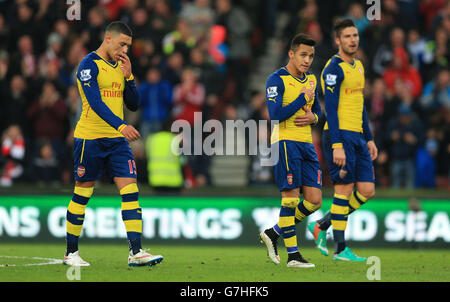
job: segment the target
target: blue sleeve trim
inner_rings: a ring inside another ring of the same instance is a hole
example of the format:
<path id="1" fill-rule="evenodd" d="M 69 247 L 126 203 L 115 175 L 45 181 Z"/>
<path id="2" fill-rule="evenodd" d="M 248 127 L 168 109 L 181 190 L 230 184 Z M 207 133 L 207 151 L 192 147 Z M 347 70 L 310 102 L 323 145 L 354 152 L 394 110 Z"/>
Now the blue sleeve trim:
<path id="1" fill-rule="evenodd" d="M 136 111 L 139 108 L 140 104 L 140 97 L 134 80 L 126 81 L 125 79 L 124 98 L 123 96 L 124 102 L 125 104 L 128 109 L 132 111 Z"/>
<path id="2" fill-rule="evenodd" d="M 326 68 L 323 73 L 324 89 L 324 100 L 329 132 L 330 132 L 331 145 L 338 143 L 342 143 L 339 127 L 339 123 L 337 111 L 338 109 L 340 89 L 341 84 L 344 78 L 344 75 L 341 68 L 338 64 L 334 64 L 330 63 Z"/>
<path id="3" fill-rule="evenodd" d="M 322 115 L 322 111 L 319 98 L 318 95 L 318 89 L 316 86 L 314 102 L 311 110 L 317 117 L 317 122 L 318 122 Z"/>
<path id="4" fill-rule="evenodd" d="M 365 107 L 363 107 L 363 122 L 362 126 L 363 130 L 363 134 L 367 142 L 373 140 L 373 137 L 370 129 L 368 117 Z"/>
<path id="5" fill-rule="evenodd" d="M 97 80 L 98 72 L 98 66 L 93 61 L 86 58 L 80 64 L 77 74 L 77 78 L 81 83 L 82 88 L 88 102 L 93 111 L 101 118 L 115 129 L 117 130 L 121 125 L 126 124 L 123 120 L 114 114 L 105 104 L 101 98 L 100 91 Z"/>

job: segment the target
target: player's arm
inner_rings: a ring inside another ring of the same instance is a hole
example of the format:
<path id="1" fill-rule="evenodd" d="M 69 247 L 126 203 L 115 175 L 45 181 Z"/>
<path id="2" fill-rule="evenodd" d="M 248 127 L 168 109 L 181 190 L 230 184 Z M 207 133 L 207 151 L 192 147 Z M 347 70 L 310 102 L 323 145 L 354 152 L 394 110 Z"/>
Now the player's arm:
<path id="1" fill-rule="evenodd" d="M 295 100 L 286 106 L 282 106 L 283 103 L 284 85 L 282 81 L 279 77 L 275 75 L 271 75 L 267 81 L 266 86 L 266 97 L 269 114 L 271 120 L 273 121 L 278 120 L 276 121 L 282 122 L 286 120 L 297 112 L 301 108 L 307 103 L 306 97 L 305 93 L 301 93 Z"/>
<path id="2" fill-rule="evenodd" d="M 333 152 L 333 162 L 339 166 L 344 166 L 346 162 L 346 158 L 339 127 L 338 110 L 340 91 L 340 87 L 344 77 L 342 70 L 339 65 L 329 65 L 323 72 L 322 77 L 324 93 L 324 100 L 328 126 Z"/>
<path id="3" fill-rule="evenodd" d="M 123 96 L 124 102 L 125 104 L 128 109 L 132 111 L 136 111 L 139 108 L 140 104 L 140 98 L 134 79 L 133 75 L 130 76 L 132 77 L 125 79 L 124 98 Z"/>
<path id="4" fill-rule="evenodd" d="M 314 102 L 312 107 L 311 110 L 315 117 L 315 122 L 313 123 L 314 125 L 317 124 L 322 115 L 322 111 L 318 95 L 318 90 L 316 86 L 316 88 Z"/>
<path id="5" fill-rule="evenodd" d="M 339 129 L 338 109 L 340 92 L 340 87 L 344 77 L 342 70 L 339 66 L 328 66 L 324 71 L 322 76 L 323 80 L 324 88 L 324 96 L 325 110 L 327 118 L 328 126 L 330 134 L 332 147 L 335 148 L 339 147 L 342 148 L 342 141 Z"/>
<path id="6" fill-rule="evenodd" d="M 305 111 L 305 114 L 303 115 L 296 116 L 294 123 L 296 126 L 301 127 L 312 124 L 317 124 L 322 114 L 322 112 L 320 104 L 318 97 L 317 87 L 316 86 L 315 93 L 314 91 L 315 95 L 314 101 L 312 105 L 312 108 L 310 108 L 306 105 L 301 108 Z"/>
<path id="7" fill-rule="evenodd" d="M 112 112 L 108 106 L 102 101 L 100 91 L 97 80 L 98 72 L 99 72 L 98 67 L 95 63 L 91 61 L 82 62 L 77 73 L 77 77 L 81 84 L 83 91 L 90 106 L 93 111 L 102 119 L 112 127 L 120 132 L 128 124 Z"/>
<path id="8" fill-rule="evenodd" d="M 363 107 L 363 123 L 362 125 L 363 129 L 363 133 L 365 140 L 366 140 L 368 149 L 371 156 L 371 159 L 374 160 L 376 159 L 378 154 L 378 150 L 374 142 L 371 130 L 370 129 L 368 117 L 365 107 Z"/>
<path id="9" fill-rule="evenodd" d="M 131 67 L 131 63 L 128 56 L 125 54 L 120 55 L 121 66 L 120 66 L 124 74 L 125 80 L 124 96 L 123 99 L 125 104 L 128 109 L 132 111 L 136 111 L 139 107 L 140 103 L 140 98 L 136 86 L 132 72 Z"/>
<path id="10" fill-rule="evenodd" d="M 373 137 L 370 129 L 368 117 L 365 107 L 364 105 L 363 110 L 363 118 L 362 116 L 363 124 L 362 122 L 363 133 L 365 140 L 368 142 L 374 139 L 373 138 Z"/>

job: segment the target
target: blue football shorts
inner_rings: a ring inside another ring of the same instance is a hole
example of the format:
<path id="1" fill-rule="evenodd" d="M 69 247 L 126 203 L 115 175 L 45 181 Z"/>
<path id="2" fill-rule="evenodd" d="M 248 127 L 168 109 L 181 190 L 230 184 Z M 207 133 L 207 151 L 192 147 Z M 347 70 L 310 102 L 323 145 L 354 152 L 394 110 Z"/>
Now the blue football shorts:
<path id="1" fill-rule="evenodd" d="M 277 144 L 279 155 L 277 162 L 274 163 L 273 167 L 275 180 L 280 191 L 298 188 L 306 186 L 322 189 L 322 172 L 320 168 L 320 164 L 318 158 L 317 153 L 312 143 L 301 142 L 286 140 L 282 140 L 272 145 L 272 151 L 274 145 Z"/>
<path id="2" fill-rule="evenodd" d="M 90 181 L 100 179 L 104 171 L 111 180 L 115 177 L 121 177 L 136 178 L 137 174 L 135 160 L 127 140 L 123 137 L 117 138 L 82 139 L 74 138 L 74 166 L 75 180 L 80 181 Z"/>
<path id="3" fill-rule="evenodd" d="M 334 183 L 375 182 L 375 178 L 373 164 L 363 134 L 354 131 L 340 130 L 341 135 L 343 142 L 343 146 L 346 157 L 346 163 L 344 167 L 337 166 L 333 161 L 333 150 L 331 146 L 331 142 L 329 130 L 324 130 L 322 135 L 323 153 L 327 160 L 331 178 Z"/>

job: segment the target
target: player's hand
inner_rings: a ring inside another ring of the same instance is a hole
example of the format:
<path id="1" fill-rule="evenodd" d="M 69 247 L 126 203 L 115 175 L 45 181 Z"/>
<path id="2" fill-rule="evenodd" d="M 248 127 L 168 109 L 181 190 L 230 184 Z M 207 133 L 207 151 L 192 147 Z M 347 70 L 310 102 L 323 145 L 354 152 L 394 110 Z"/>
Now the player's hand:
<path id="1" fill-rule="evenodd" d="M 294 124 L 298 127 L 302 127 L 316 122 L 316 118 L 314 114 L 312 113 L 310 107 L 309 109 L 306 105 L 301 108 L 305 111 L 305 115 L 300 115 L 295 117 L 294 122 Z"/>
<path id="2" fill-rule="evenodd" d="M 378 150 L 374 142 L 375 141 L 371 141 L 367 142 L 367 147 L 371 157 L 372 161 L 376 159 L 378 155 Z"/>
<path id="3" fill-rule="evenodd" d="M 305 95 L 307 95 L 309 101 L 311 101 L 314 97 L 314 88 L 306 89 L 304 86 L 301 92 L 301 93 L 305 93 Z"/>
<path id="4" fill-rule="evenodd" d="M 125 78 L 127 79 L 131 76 L 132 72 L 131 63 L 129 58 L 125 53 L 123 54 L 119 54 L 119 59 L 121 62 L 120 67 L 123 73 Z"/>
<path id="5" fill-rule="evenodd" d="M 346 163 L 346 157 L 345 152 L 343 148 L 336 148 L 334 149 L 333 150 L 333 161 L 337 166 L 344 167 Z"/>
<path id="6" fill-rule="evenodd" d="M 129 125 L 127 125 L 127 126 L 123 128 L 121 132 L 129 142 L 134 141 L 140 138 L 140 134 L 133 126 Z"/>

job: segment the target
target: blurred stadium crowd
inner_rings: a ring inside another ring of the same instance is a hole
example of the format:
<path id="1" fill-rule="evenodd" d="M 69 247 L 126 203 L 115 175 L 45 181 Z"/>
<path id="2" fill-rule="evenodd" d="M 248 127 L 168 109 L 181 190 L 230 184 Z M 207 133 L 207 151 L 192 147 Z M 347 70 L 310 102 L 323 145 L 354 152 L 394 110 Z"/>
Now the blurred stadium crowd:
<path id="1" fill-rule="evenodd" d="M 256 70 L 257 58 L 266 53 L 269 39 L 278 39 L 283 59 L 275 64 L 279 68 L 285 64 L 290 40 L 298 31 L 310 34 L 317 42 L 312 72 L 318 77 L 325 63 L 337 51 L 332 38 L 333 21 L 339 17 L 351 17 L 358 27 L 361 41 L 358 56 L 363 62 L 366 72 L 365 101 L 379 153 L 375 166 L 377 185 L 397 187 L 449 187 L 450 121 L 450 79 L 449 66 L 450 2 L 443 0 L 381 0 L 381 20 L 367 20 L 365 1 L 289 0 L 251 0 L 243 1 L 221 0 L 113 0 L 81 1 L 81 20 L 68 21 L 66 14 L 68 8 L 66 1 L 44 0 L 0 0 L 0 78 L 1 186 L 10 186 L 15 181 L 70 184 L 73 180 L 73 131 L 81 111 L 81 104 L 75 80 L 77 65 L 86 54 L 97 49 L 102 42 L 104 29 L 109 22 L 121 19 L 133 29 L 133 46 L 129 53 L 142 102 L 140 110 L 126 113 L 126 120 L 140 131 L 143 139 L 131 144 L 138 167 L 138 181 L 148 184 L 146 138 L 167 128 L 167 123 L 181 118 L 194 125 L 194 112 L 203 112 L 203 121 L 210 119 L 267 119 L 264 87 L 260 90 L 249 88 L 249 77 Z M 191 186 L 214 185 L 220 183 L 210 177 L 211 158 L 207 156 L 190 157 L 184 165 L 184 177 L 191 179 Z M 254 165 L 249 166 L 249 183 L 272 183 L 271 178 L 250 176 L 263 171 Z M 288 17 L 280 35 L 275 35 L 278 18 L 281 14 Z M 324 172 L 327 168 L 320 151 L 320 141 L 315 140 Z M 320 127 L 316 127 L 315 137 L 320 138 Z"/>

